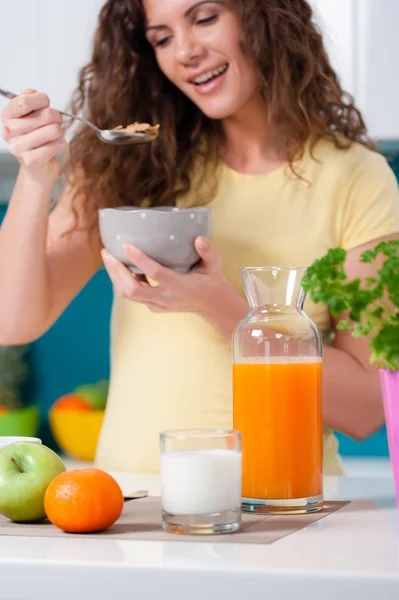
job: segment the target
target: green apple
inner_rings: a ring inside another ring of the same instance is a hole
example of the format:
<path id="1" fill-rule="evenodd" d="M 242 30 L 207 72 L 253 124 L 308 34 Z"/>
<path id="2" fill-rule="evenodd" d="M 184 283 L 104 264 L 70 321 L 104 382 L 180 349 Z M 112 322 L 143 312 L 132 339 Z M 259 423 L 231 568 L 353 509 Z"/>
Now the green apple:
<path id="1" fill-rule="evenodd" d="M 18 522 L 29 522 L 40 521 L 46 517 L 44 509 L 44 496 L 48 486 L 54 478 L 67 469 L 58 455 L 45 445 L 32 442 L 15 442 L 0 449 L 0 513 L 11 520 Z"/>
<path id="2" fill-rule="evenodd" d="M 107 396 L 101 388 L 95 385 L 82 385 L 75 389 L 73 393 L 81 396 L 91 405 L 93 409 L 100 410 L 104 410 L 107 402 Z"/>

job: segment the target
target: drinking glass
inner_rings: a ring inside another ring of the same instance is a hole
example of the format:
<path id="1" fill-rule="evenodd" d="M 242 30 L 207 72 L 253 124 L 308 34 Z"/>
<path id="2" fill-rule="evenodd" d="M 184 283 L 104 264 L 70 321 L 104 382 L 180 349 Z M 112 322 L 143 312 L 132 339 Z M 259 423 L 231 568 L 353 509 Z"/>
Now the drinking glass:
<path id="1" fill-rule="evenodd" d="M 162 432 L 160 436 L 161 454 L 160 468 L 163 528 L 168 532 L 184 534 L 218 534 L 234 532 L 239 528 L 241 519 L 242 456 L 241 451 L 241 433 L 234 430 L 209 429 L 181 430 Z"/>

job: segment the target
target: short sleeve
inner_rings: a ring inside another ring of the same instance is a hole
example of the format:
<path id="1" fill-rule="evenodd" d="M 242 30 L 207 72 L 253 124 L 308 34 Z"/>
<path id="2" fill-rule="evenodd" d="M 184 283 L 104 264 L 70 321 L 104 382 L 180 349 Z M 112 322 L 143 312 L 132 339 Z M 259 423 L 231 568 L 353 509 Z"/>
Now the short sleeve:
<path id="1" fill-rule="evenodd" d="M 380 237 L 399 233 L 399 186 L 393 171 L 384 156 L 372 152 L 357 168 L 353 174 L 346 197 L 346 203 L 343 215 L 341 247 L 348 250 L 367 243 Z"/>

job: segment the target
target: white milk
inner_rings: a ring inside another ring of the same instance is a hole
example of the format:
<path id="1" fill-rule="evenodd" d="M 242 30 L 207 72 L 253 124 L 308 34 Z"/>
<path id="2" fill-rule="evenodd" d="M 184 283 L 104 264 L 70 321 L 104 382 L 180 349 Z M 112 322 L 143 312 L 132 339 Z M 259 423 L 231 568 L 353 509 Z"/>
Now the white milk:
<path id="1" fill-rule="evenodd" d="M 242 453 L 237 451 L 218 449 L 204 450 L 172 451 L 161 454 L 161 469 L 162 505 L 165 512 L 175 515 L 194 515 L 216 513 L 239 508 L 241 504 L 242 480 Z"/>

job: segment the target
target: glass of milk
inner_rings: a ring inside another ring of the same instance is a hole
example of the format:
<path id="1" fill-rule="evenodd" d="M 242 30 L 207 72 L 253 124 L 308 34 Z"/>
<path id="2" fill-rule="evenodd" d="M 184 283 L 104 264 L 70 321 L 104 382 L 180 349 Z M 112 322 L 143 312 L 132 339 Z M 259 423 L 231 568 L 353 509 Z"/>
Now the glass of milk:
<path id="1" fill-rule="evenodd" d="M 202 429 L 200 430 L 180 430 L 163 432 L 160 436 L 161 455 L 160 466 L 163 527 L 167 532 L 183 534 L 217 534 L 234 532 L 239 528 L 241 519 L 242 471 L 241 434 L 238 430 L 211 429 Z"/>

